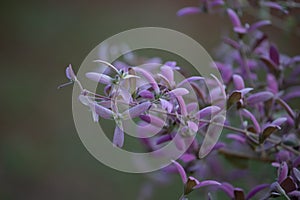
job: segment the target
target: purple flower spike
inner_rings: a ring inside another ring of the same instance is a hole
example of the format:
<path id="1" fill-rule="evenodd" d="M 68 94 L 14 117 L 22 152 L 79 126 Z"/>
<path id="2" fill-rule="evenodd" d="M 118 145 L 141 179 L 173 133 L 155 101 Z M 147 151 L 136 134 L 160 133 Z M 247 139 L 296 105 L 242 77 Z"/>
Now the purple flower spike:
<path id="1" fill-rule="evenodd" d="M 245 87 L 243 78 L 239 75 L 235 74 L 234 76 L 233 74 L 233 80 L 235 88 L 238 90 L 244 89 Z"/>
<path id="2" fill-rule="evenodd" d="M 271 92 L 265 91 L 261 92 L 259 92 L 251 95 L 247 98 L 247 102 L 249 105 L 253 105 L 258 103 L 266 101 L 274 97 L 274 96 Z"/>
<path id="3" fill-rule="evenodd" d="M 288 167 L 286 162 L 282 162 L 284 163 L 281 163 L 280 168 L 278 170 L 278 182 L 280 183 L 286 179 L 288 174 Z"/>
<path id="4" fill-rule="evenodd" d="M 196 14 L 200 13 L 201 11 L 199 7 L 186 7 L 181 9 L 177 12 L 177 16 L 181 17 L 182 16 Z"/>
<path id="5" fill-rule="evenodd" d="M 246 200 L 248 200 L 255 196 L 257 193 L 264 189 L 269 187 L 271 185 L 269 184 L 260 184 L 262 185 L 258 185 L 251 189 L 248 193 L 246 197 Z"/>
<path id="6" fill-rule="evenodd" d="M 73 80 L 73 82 L 76 78 L 76 76 L 72 68 L 72 66 L 70 63 L 69 65 L 66 69 L 66 73 L 65 71 L 67 77 L 69 80 Z"/>
<path id="7" fill-rule="evenodd" d="M 114 113 L 109 109 L 96 103 L 91 103 L 90 106 L 92 110 L 95 110 L 96 114 L 97 114 L 101 117 L 105 119 L 109 119 L 112 118 Z"/>
<path id="8" fill-rule="evenodd" d="M 88 72 L 90 73 L 86 73 L 86 77 L 90 79 L 91 80 L 104 84 L 110 84 L 112 82 L 112 78 L 104 74 L 97 73 L 93 72 Z"/>
<path id="9" fill-rule="evenodd" d="M 183 183 L 185 184 L 185 182 L 186 184 L 188 180 L 187 177 L 186 173 L 184 169 L 177 161 L 173 160 L 172 161 L 172 162 L 175 166 L 178 172 L 179 173 Z"/>
<path id="10" fill-rule="evenodd" d="M 230 18 L 232 25 L 233 23 L 234 28 L 241 28 L 242 26 L 239 18 L 235 11 L 229 8 L 228 10 L 227 8 L 227 12 Z"/>
<path id="11" fill-rule="evenodd" d="M 126 118 L 126 117 L 135 118 L 139 116 L 143 113 L 148 110 L 151 105 L 151 103 L 147 101 L 130 108 L 126 111 L 122 113 L 123 117 Z"/>
<path id="12" fill-rule="evenodd" d="M 120 129 L 118 125 L 117 124 L 114 131 L 113 144 L 118 147 L 122 147 L 124 143 L 124 134 L 123 130 Z"/>

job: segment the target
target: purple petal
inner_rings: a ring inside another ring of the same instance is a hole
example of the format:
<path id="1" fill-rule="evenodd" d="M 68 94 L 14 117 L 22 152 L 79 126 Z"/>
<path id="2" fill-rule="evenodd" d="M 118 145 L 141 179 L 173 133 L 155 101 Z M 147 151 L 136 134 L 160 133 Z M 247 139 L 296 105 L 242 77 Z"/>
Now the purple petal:
<path id="1" fill-rule="evenodd" d="M 173 104 L 170 103 L 170 102 L 160 98 L 160 100 L 162 108 L 168 111 L 168 113 L 171 113 L 173 108 Z"/>
<path id="2" fill-rule="evenodd" d="M 227 12 L 234 27 L 241 27 L 241 23 L 239 18 L 235 11 L 229 8 L 228 7 Z"/>
<path id="3" fill-rule="evenodd" d="M 283 8 L 285 7 L 283 7 L 279 4 L 278 3 L 269 1 L 270 2 L 264 2 L 264 1 L 260 3 L 261 5 L 262 6 L 263 6 L 275 9 L 281 11 L 285 13 L 287 13 L 287 11 Z"/>
<path id="4" fill-rule="evenodd" d="M 203 158 L 204 157 L 209 153 L 210 153 L 217 142 L 219 138 L 222 131 L 222 126 L 216 125 L 213 124 L 224 124 L 225 118 L 224 116 L 216 116 L 211 120 L 212 124 L 208 127 L 208 129 L 204 138 L 198 154 L 199 158 Z"/>
<path id="5" fill-rule="evenodd" d="M 271 45 L 269 51 L 270 57 L 273 62 L 277 65 L 281 64 L 279 62 L 280 59 L 279 58 L 279 53 L 277 49 L 274 45 Z"/>
<path id="6" fill-rule="evenodd" d="M 198 125 L 195 123 L 191 121 L 188 121 L 187 123 L 190 130 L 192 130 L 195 134 L 198 130 Z"/>
<path id="7" fill-rule="evenodd" d="M 244 27 L 234 27 L 234 31 L 237 33 L 242 34 L 246 34 L 248 30 Z"/>
<path id="8" fill-rule="evenodd" d="M 94 72 L 88 72 L 90 73 L 86 73 L 86 77 L 90 79 L 91 80 L 104 84 L 110 84 L 112 82 L 112 78 L 104 74 L 102 74 Z"/>
<path id="9" fill-rule="evenodd" d="M 142 90 L 142 91 L 138 93 L 141 97 L 148 99 L 153 99 L 154 98 L 154 94 L 148 90 Z"/>
<path id="10" fill-rule="evenodd" d="M 178 88 L 171 90 L 169 93 L 177 97 L 180 96 L 182 96 L 188 94 L 189 92 L 187 89 L 183 88 Z"/>
<path id="11" fill-rule="evenodd" d="M 272 124 L 278 126 L 282 125 L 283 123 L 287 121 L 287 118 L 286 117 L 283 117 L 279 118 L 273 121 Z"/>
<path id="12" fill-rule="evenodd" d="M 188 115 L 185 102 L 183 98 L 181 97 L 183 96 L 177 96 L 176 98 L 178 102 L 180 109 L 180 111 L 183 116 L 187 116 Z"/>
<path id="13" fill-rule="evenodd" d="M 162 119 L 156 116 L 149 114 L 145 115 L 140 115 L 139 117 L 146 122 L 157 127 L 162 128 L 164 127 L 165 123 Z"/>
<path id="14" fill-rule="evenodd" d="M 172 138 L 170 134 L 165 134 L 167 135 L 163 135 L 157 138 L 156 143 L 158 145 L 160 145 L 161 144 L 172 140 Z"/>
<path id="15" fill-rule="evenodd" d="M 192 161 L 196 159 L 196 156 L 192 154 L 186 153 L 180 157 L 180 161 L 181 160 L 185 163 L 191 162 Z"/>
<path id="16" fill-rule="evenodd" d="M 195 189 L 207 186 L 219 186 L 222 184 L 216 181 L 210 180 L 204 180 L 206 181 L 202 181 L 193 188 L 194 189 Z"/>
<path id="17" fill-rule="evenodd" d="M 269 184 L 263 184 L 256 186 L 250 190 L 246 197 L 246 200 L 248 200 L 252 198 L 254 196 L 259 192 L 264 189 L 270 186 Z"/>
<path id="18" fill-rule="evenodd" d="M 239 75 L 235 74 L 234 76 L 233 74 L 233 81 L 236 89 L 239 90 L 246 88 L 245 87 L 243 78 Z"/>
<path id="19" fill-rule="evenodd" d="M 278 182 L 280 183 L 287 178 L 288 172 L 288 167 L 286 162 L 282 162 L 284 163 L 281 163 L 280 168 L 278 170 L 278 175 L 279 173 L 278 178 Z"/>
<path id="20" fill-rule="evenodd" d="M 174 81 L 174 76 L 173 69 L 170 67 L 166 65 L 165 65 L 161 67 L 161 71 L 162 75 L 166 77 L 168 80 L 171 85 Z"/>
<path id="21" fill-rule="evenodd" d="M 297 168 L 293 168 L 293 173 L 295 177 L 298 181 L 299 183 L 300 181 L 300 172 Z"/>
<path id="22" fill-rule="evenodd" d="M 226 37 L 224 38 L 223 39 L 224 43 L 225 43 L 236 49 L 240 49 L 241 45 L 237 42 L 236 41 L 231 39 L 227 37 Z"/>
<path id="23" fill-rule="evenodd" d="M 143 113 L 148 110 L 151 105 L 151 103 L 147 101 L 148 102 L 144 102 L 133 107 L 132 107 L 126 111 L 121 115 L 126 116 L 127 116 L 131 118 L 135 118 L 139 116 Z"/>
<path id="24" fill-rule="evenodd" d="M 182 181 L 184 184 L 187 183 L 187 179 L 188 181 L 186 173 L 184 169 L 177 161 L 173 160 L 172 161 L 174 165 L 175 165 L 177 170 L 181 177 Z"/>
<path id="25" fill-rule="evenodd" d="M 92 110 L 95 110 L 96 114 L 97 114 L 101 117 L 105 119 L 109 119 L 112 118 L 114 113 L 109 109 L 96 103 L 91 103 L 90 106 Z"/>
<path id="26" fill-rule="evenodd" d="M 232 200 L 234 197 L 234 188 L 231 184 L 227 183 L 222 183 L 220 187 L 220 189 L 222 189 Z"/>
<path id="27" fill-rule="evenodd" d="M 160 91 L 159 87 L 157 83 L 153 77 L 153 75 L 149 72 L 148 72 L 145 70 L 141 68 L 136 67 L 132 69 L 136 70 L 134 71 L 141 73 L 145 78 L 151 85 L 152 87 L 156 93 L 157 95 L 158 93 L 159 95 Z"/>
<path id="28" fill-rule="evenodd" d="M 124 132 L 120 129 L 118 125 L 117 124 L 114 131 L 113 144 L 118 147 L 122 147 L 124 143 Z"/>
<path id="29" fill-rule="evenodd" d="M 295 118 L 295 114 L 293 110 L 291 108 L 286 102 L 279 98 L 275 100 L 286 110 L 286 111 L 293 120 Z"/>
<path id="30" fill-rule="evenodd" d="M 257 22 L 251 25 L 249 29 L 247 30 L 250 32 L 258 29 L 263 26 L 269 25 L 272 23 L 268 20 L 263 20 L 258 22 Z"/>
<path id="31" fill-rule="evenodd" d="M 180 87 L 186 83 L 191 82 L 192 82 L 200 80 L 204 80 L 204 78 L 199 76 L 193 76 L 188 78 L 187 78 L 180 82 L 177 86 L 178 87 Z"/>
<path id="32" fill-rule="evenodd" d="M 277 94 L 278 92 L 278 84 L 276 79 L 274 75 L 270 74 L 267 74 L 267 82 L 269 90 L 274 94 Z"/>
<path id="33" fill-rule="evenodd" d="M 182 16 L 194 14 L 200 13 L 200 11 L 201 11 L 199 7 L 186 7 L 181 9 L 177 12 L 177 16 L 181 17 Z"/>
<path id="34" fill-rule="evenodd" d="M 198 107 L 198 103 L 197 102 L 194 102 L 187 104 L 186 108 L 187 106 L 187 110 L 189 113 L 195 111 Z"/>
<path id="35" fill-rule="evenodd" d="M 247 102 L 249 105 L 253 105 L 258 103 L 266 101 L 274 97 L 274 96 L 271 92 L 265 91 L 261 92 L 259 92 L 251 95 L 247 98 Z"/>
<path id="36" fill-rule="evenodd" d="M 261 131 L 260 125 L 259 125 L 258 121 L 257 121 L 255 116 L 249 111 L 245 109 L 242 109 L 241 111 L 242 115 L 246 116 L 244 117 L 250 118 L 253 123 L 254 126 L 256 131 L 258 132 L 256 133 L 260 133 Z"/>
<path id="37" fill-rule="evenodd" d="M 227 134 L 226 136 L 227 138 L 235 140 L 241 143 L 245 144 L 246 140 L 246 138 L 240 135 L 234 134 Z"/>
<path id="38" fill-rule="evenodd" d="M 289 193 L 288 192 L 288 196 L 295 197 L 299 199 L 300 199 L 300 191 L 295 191 L 297 190 L 293 191 Z"/>
<path id="39" fill-rule="evenodd" d="M 65 74 L 66 72 L 66 76 L 69 80 L 73 80 L 73 82 L 76 78 L 75 74 L 72 68 L 72 66 L 70 63 L 69 65 L 66 69 Z"/>
<path id="40" fill-rule="evenodd" d="M 222 109 L 217 106 L 209 106 L 207 107 L 206 107 L 202 109 L 196 113 L 196 117 L 199 119 L 202 119 L 206 117 L 207 116 L 212 115 L 216 113 Z"/>

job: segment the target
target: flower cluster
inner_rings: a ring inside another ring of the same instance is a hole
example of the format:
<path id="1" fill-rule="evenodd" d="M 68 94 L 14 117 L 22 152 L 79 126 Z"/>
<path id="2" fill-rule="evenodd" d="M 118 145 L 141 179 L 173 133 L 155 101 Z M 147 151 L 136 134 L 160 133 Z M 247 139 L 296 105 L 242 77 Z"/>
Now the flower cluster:
<path id="1" fill-rule="evenodd" d="M 86 73 L 86 78 L 104 85 L 103 94 L 96 94 L 83 87 L 70 66 L 66 70 L 66 75 L 69 80 L 78 84 L 81 90 L 79 101 L 90 109 L 94 121 L 98 122 L 100 118 L 110 119 L 116 122 L 113 139 L 113 144 L 118 148 L 122 148 L 126 141 L 124 134 L 128 120 L 136 120 L 138 124 L 136 131 L 141 137 L 141 141 L 149 153 L 160 148 L 167 143 L 174 140 L 177 148 L 186 152 L 176 161 L 172 160 L 173 164 L 150 176 L 152 181 L 164 184 L 169 184 L 170 174 L 179 173 L 183 184 L 183 190 L 181 199 L 185 199 L 194 190 L 207 186 L 213 191 L 222 191 L 231 199 L 237 200 L 252 199 L 267 199 L 281 197 L 288 199 L 300 199 L 300 112 L 294 109 L 289 105 L 300 97 L 300 56 L 290 57 L 280 53 L 275 44 L 269 40 L 267 35 L 259 30 L 264 26 L 271 25 L 271 21 L 267 20 L 259 21 L 250 25 L 241 21 L 240 16 L 246 8 L 242 1 L 202 0 L 200 6 L 182 8 L 176 15 L 181 16 L 205 12 L 212 13 L 225 13 L 231 21 L 234 38 L 224 37 L 224 43 L 217 52 L 215 64 L 221 74 L 223 83 L 213 75 L 209 77 L 194 76 L 177 79 L 176 74 L 181 74 L 185 67 L 178 67 L 175 61 L 162 62 L 158 59 L 143 60 L 143 67 L 118 61 L 112 64 L 101 60 L 94 60 L 110 68 L 103 73 L 91 72 Z M 250 6 L 273 9 L 288 15 L 289 10 L 300 5 L 292 1 L 247 1 Z M 255 177 L 246 171 L 248 160 L 255 160 L 267 165 L 270 170 L 277 171 L 271 181 Z M 204 134 L 210 134 L 208 127 L 210 123 L 227 129 L 220 141 L 201 150 Z M 227 117 L 224 125 L 214 117 L 226 109 Z M 146 199 L 149 195 L 148 191 L 153 185 L 146 184 L 147 188 L 142 188 L 141 199 Z M 224 162 L 222 156 L 235 166 L 228 169 L 223 169 Z M 236 178 L 245 183 L 240 187 L 234 187 Z M 129 59 L 131 63 L 137 63 L 137 56 L 131 55 Z M 219 102 L 220 98 L 226 98 L 226 105 Z M 208 91 L 206 84 L 210 84 L 212 91 Z M 209 199 L 213 199 L 214 194 L 209 193 Z M 202 156 L 212 151 L 206 158 Z M 248 190 L 247 195 L 243 190 Z"/>

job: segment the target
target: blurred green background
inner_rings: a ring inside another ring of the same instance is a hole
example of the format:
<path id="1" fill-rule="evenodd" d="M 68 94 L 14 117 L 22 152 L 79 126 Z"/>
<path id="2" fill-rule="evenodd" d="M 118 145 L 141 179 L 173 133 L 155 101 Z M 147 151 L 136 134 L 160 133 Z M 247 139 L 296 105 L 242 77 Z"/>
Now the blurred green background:
<path id="1" fill-rule="evenodd" d="M 134 0 L 130 1 L 102 0 L 98 1 L 94 0 L 81 1 L 77 0 L 47 1 L 13 1 L 1 2 L 0 12 L 1 34 L 0 62 L 1 66 L 0 81 L 1 94 L 0 105 L 1 112 L 0 157 L 0 199 L 10 200 L 63 199 L 92 199 L 137 199 L 141 187 L 145 180 L 145 175 L 127 174 L 116 171 L 103 165 L 92 157 L 82 144 L 76 132 L 73 121 L 71 107 L 71 86 L 57 91 L 57 86 L 66 81 L 64 73 L 65 68 L 69 63 L 73 63 L 73 67 L 76 71 L 86 55 L 98 44 L 108 37 L 128 29 L 147 26 L 156 26 L 174 29 L 182 32 L 197 40 L 210 52 L 221 42 L 221 34 L 228 34 L 230 25 L 227 19 L 214 15 L 198 15 L 181 18 L 176 17 L 176 10 L 188 5 L 197 5 L 198 1 L 171 0 L 149 1 Z M 299 36 L 274 28 L 265 28 L 274 40 L 279 40 L 279 48 L 284 52 L 294 55 L 299 52 Z M 180 178 L 176 177 L 173 184 L 155 190 L 153 199 L 177 199 L 181 192 Z"/>

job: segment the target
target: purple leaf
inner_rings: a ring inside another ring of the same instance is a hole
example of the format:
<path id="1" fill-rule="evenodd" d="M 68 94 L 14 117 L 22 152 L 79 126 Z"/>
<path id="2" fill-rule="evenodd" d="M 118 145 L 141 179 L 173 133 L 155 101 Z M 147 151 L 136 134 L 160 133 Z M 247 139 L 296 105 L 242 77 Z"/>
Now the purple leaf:
<path id="1" fill-rule="evenodd" d="M 89 78 L 89 79 L 94 81 L 97 82 L 104 84 L 110 84 L 112 82 L 112 78 L 104 74 L 102 74 L 94 72 L 88 72 L 87 74 L 86 72 L 86 77 Z"/>
<path id="2" fill-rule="evenodd" d="M 187 177 L 186 173 L 184 169 L 177 161 L 173 160 L 172 161 L 174 165 L 175 165 L 177 170 L 181 177 L 183 183 L 186 184 L 188 180 Z"/>
<path id="3" fill-rule="evenodd" d="M 114 131 L 113 144 L 116 146 L 121 148 L 123 146 L 124 142 L 124 134 L 123 130 L 120 129 L 118 125 L 117 124 Z"/>
<path id="4" fill-rule="evenodd" d="M 274 96 L 271 92 L 265 91 L 261 92 L 259 92 L 251 95 L 247 98 L 247 102 L 249 105 L 253 105 L 258 103 L 266 101 L 274 97 Z"/>
<path id="5" fill-rule="evenodd" d="M 250 190 L 246 197 L 246 200 L 248 200 L 252 198 L 254 196 L 259 192 L 264 189 L 270 186 L 270 184 L 263 184 L 256 186 Z"/>
<path id="6" fill-rule="evenodd" d="M 199 7 L 186 7 L 181 9 L 177 12 L 177 16 L 181 17 L 182 16 L 194 14 L 200 13 L 201 11 Z"/>

